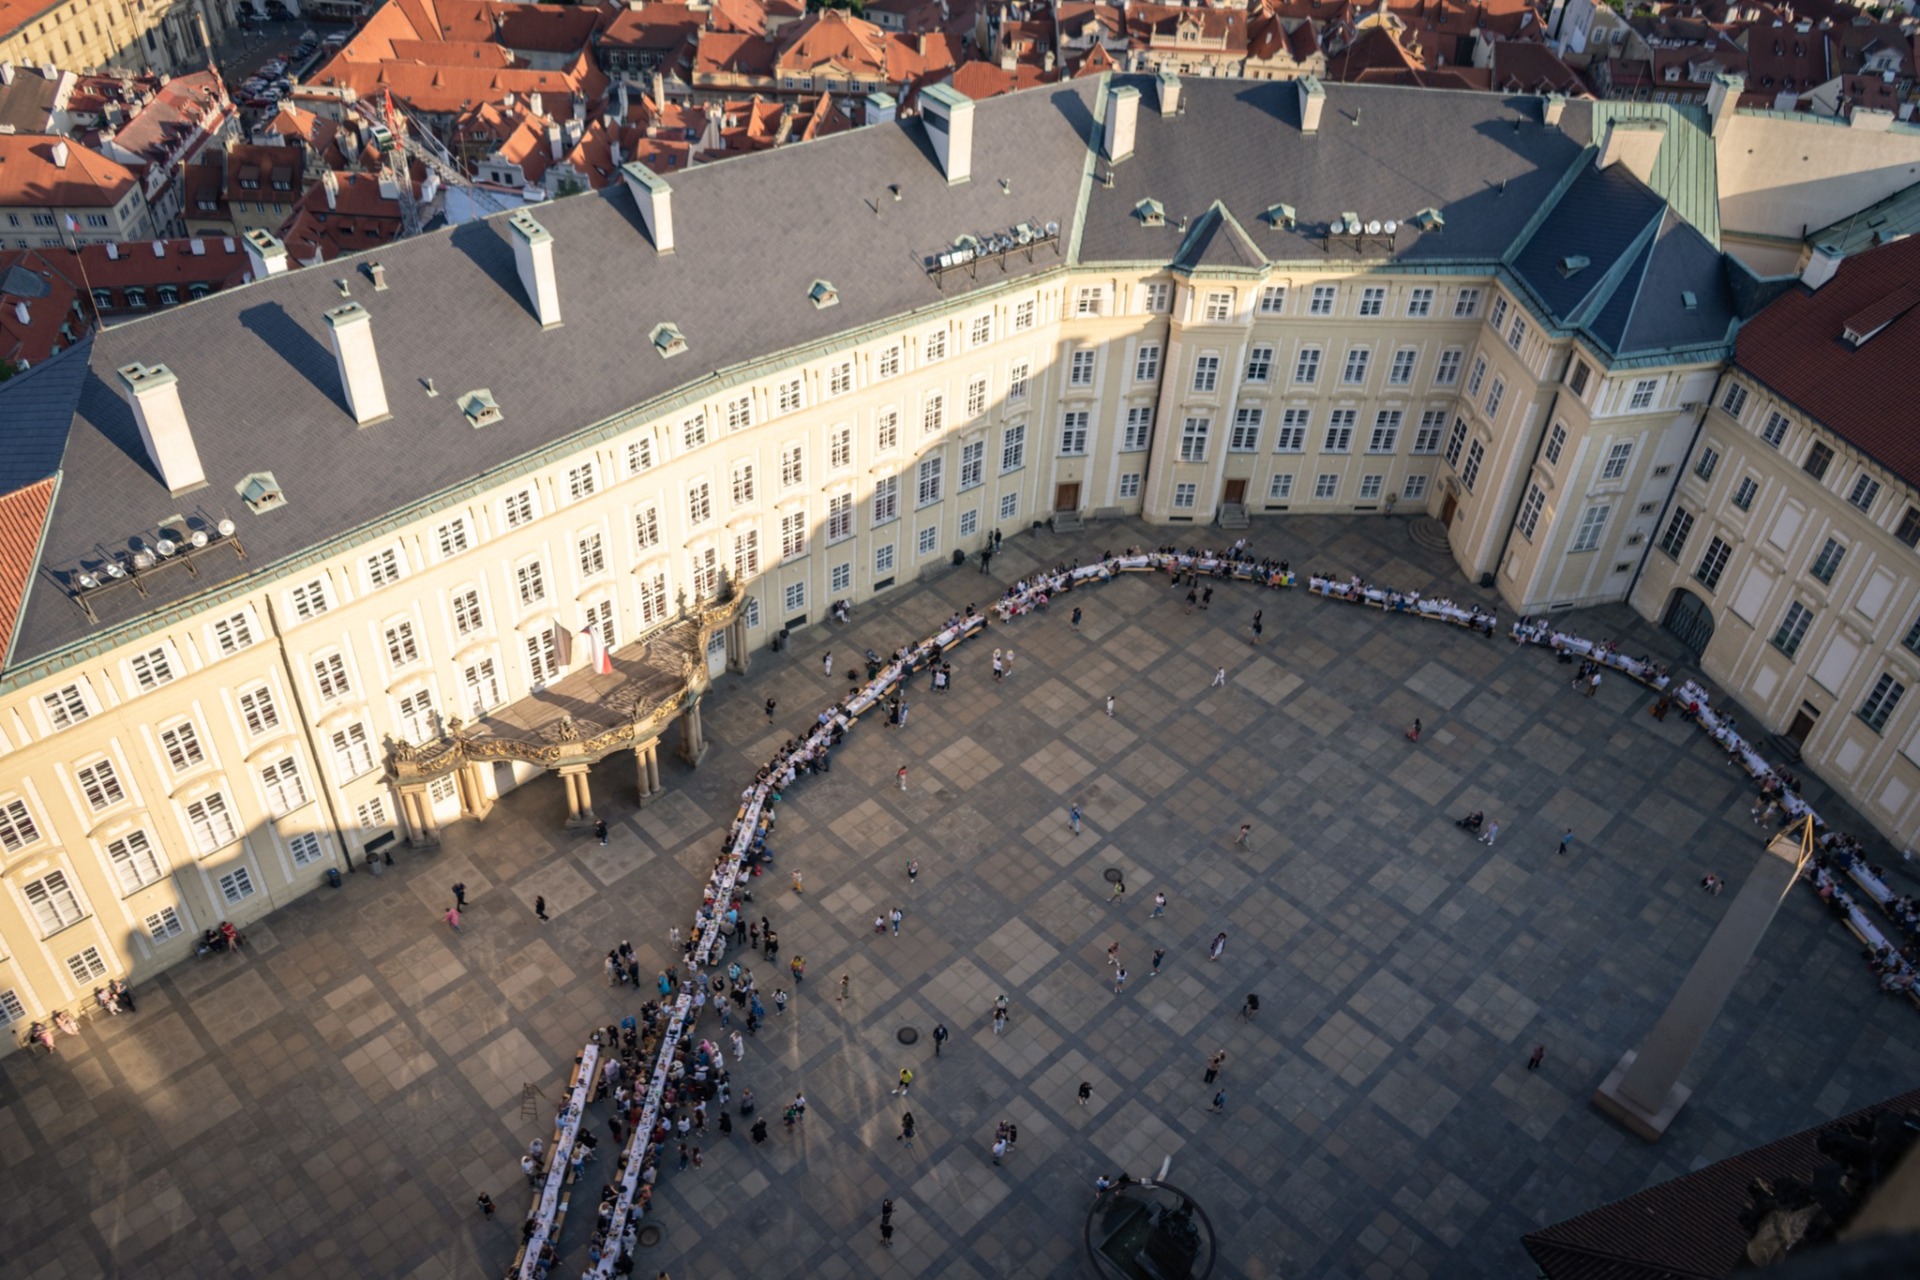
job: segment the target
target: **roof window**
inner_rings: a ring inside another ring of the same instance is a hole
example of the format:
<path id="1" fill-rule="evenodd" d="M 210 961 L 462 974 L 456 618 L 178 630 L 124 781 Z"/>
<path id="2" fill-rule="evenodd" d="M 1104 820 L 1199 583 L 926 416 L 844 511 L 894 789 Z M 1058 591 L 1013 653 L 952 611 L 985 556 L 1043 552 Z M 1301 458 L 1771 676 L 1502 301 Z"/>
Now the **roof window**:
<path id="1" fill-rule="evenodd" d="M 651 341 L 662 358 L 670 358 L 684 352 L 689 346 L 685 337 L 675 324 L 664 322 L 655 326 L 650 335 Z"/>
<path id="2" fill-rule="evenodd" d="M 477 429 L 496 424 L 502 420 L 503 414 L 490 389 L 482 388 L 467 393 L 459 397 L 459 405 L 470 426 Z"/>

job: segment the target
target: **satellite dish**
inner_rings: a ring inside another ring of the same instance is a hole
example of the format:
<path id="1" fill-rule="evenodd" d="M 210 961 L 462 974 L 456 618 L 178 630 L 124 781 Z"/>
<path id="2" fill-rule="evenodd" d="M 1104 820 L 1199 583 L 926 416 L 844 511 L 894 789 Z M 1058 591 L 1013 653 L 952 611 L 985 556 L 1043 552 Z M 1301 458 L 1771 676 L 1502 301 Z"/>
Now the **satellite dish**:
<path id="1" fill-rule="evenodd" d="M 1385 234 L 1391 236 L 1397 233 L 1398 221 L 1390 219 L 1386 220 L 1383 227 Z"/>
<path id="2" fill-rule="evenodd" d="M 194 530 L 188 539 L 192 546 L 196 548 L 205 547 L 208 543 L 209 539 L 207 533 L 203 530 Z"/>
<path id="3" fill-rule="evenodd" d="M 1018 243 L 1023 246 L 1031 243 L 1033 236 L 1033 228 L 1028 224 L 1022 224 L 1015 230 Z"/>
<path id="4" fill-rule="evenodd" d="M 1045 231 L 1048 237 L 1055 237 L 1059 234 L 1060 228 L 1060 224 L 1056 221 L 1049 221 L 1046 225 Z"/>
<path id="5" fill-rule="evenodd" d="M 178 549 L 178 545 L 172 539 L 162 538 L 155 545 L 155 549 L 161 557 L 172 556 Z"/>
<path id="6" fill-rule="evenodd" d="M 1382 229 L 1382 225 L 1380 221 L 1376 220 L 1369 220 L 1366 226 L 1366 232 L 1370 235 L 1377 235 L 1381 233 Z"/>
<path id="7" fill-rule="evenodd" d="M 89 573 L 82 572 L 77 578 L 78 586 L 84 590 L 91 590 L 99 585 L 99 580 Z"/>
<path id="8" fill-rule="evenodd" d="M 117 561 L 111 561 L 106 565 L 105 570 L 108 578 L 116 580 L 124 577 L 126 571 L 123 565 Z"/>
<path id="9" fill-rule="evenodd" d="M 224 537 L 228 537 L 234 534 L 236 527 L 233 521 L 227 518 L 222 518 L 218 523 L 216 527 L 220 536 Z"/>

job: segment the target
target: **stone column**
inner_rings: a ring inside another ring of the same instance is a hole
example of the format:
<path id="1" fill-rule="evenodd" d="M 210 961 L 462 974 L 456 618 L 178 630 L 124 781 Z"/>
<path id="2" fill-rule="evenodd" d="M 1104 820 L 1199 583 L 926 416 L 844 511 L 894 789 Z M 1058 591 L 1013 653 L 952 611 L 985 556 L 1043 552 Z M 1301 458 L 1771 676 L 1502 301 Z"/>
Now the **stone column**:
<path id="1" fill-rule="evenodd" d="M 747 639 L 746 619 L 743 613 L 734 618 L 727 626 L 726 635 L 728 650 L 728 670 L 745 675 L 750 667 L 751 655 Z"/>
<path id="2" fill-rule="evenodd" d="M 1812 848 L 1812 826 L 1810 818 L 1795 828 L 1784 830 L 1769 843 L 1668 1006 L 1638 1051 L 1629 1050 L 1592 1096 L 1593 1105 L 1648 1142 L 1659 1140 L 1692 1093 L 1678 1081 L 1742 974 Z"/>
<path id="3" fill-rule="evenodd" d="M 707 746 L 702 732 L 699 700 L 695 699 L 688 702 L 681 715 L 681 739 L 680 756 L 689 764 L 697 767 L 706 752 Z"/>
<path id="4" fill-rule="evenodd" d="M 636 773 L 636 786 L 640 805 L 644 807 L 660 790 L 657 761 L 657 750 L 658 744 L 657 739 L 635 747 L 634 754 Z"/>
<path id="5" fill-rule="evenodd" d="M 404 785 L 400 790 L 402 821 L 407 830 L 406 840 L 411 848 L 435 848 L 440 842 L 439 830 L 433 818 L 427 783 Z"/>
<path id="6" fill-rule="evenodd" d="M 596 820 L 592 807 L 588 776 L 588 764 L 566 765 L 559 771 L 567 787 L 568 815 L 565 825 L 570 828 L 592 825 Z"/>
<path id="7" fill-rule="evenodd" d="M 482 821 L 489 815 L 493 802 L 487 791 L 483 773 L 483 765 L 477 762 L 467 762 L 462 765 L 457 775 L 463 814 Z"/>

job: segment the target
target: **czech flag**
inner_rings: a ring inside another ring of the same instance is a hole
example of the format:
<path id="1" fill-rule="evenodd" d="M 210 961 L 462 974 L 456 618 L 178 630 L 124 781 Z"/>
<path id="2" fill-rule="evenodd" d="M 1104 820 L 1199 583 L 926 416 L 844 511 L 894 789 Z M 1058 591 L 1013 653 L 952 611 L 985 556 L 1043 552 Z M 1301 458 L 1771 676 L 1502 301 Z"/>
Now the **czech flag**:
<path id="1" fill-rule="evenodd" d="M 579 633 L 584 645 L 591 669 L 598 675 L 609 675 L 614 672 L 610 656 L 596 628 L 588 627 Z"/>

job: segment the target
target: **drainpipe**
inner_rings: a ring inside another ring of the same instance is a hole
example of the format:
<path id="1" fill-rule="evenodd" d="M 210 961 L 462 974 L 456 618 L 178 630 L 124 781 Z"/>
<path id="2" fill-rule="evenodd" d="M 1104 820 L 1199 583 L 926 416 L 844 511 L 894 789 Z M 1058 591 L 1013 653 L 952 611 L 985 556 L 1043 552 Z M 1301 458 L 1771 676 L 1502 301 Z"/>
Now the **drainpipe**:
<path id="1" fill-rule="evenodd" d="M 1713 404 L 1718 402 L 1726 379 L 1732 367 L 1729 361 L 1723 367 L 1716 379 L 1712 393 L 1702 404 L 1689 444 L 1653 527 L 1653 534 L 1648 539 L 1622 601 L 1629 603 L 1642 573 L 1659 531 L 1664 526 L 1690 459 L 1704 428 L 1704 421 Z"/>
<path id="2" fill-rule="evenodd" d="M 330 787 L 323 773 L 323 759 L 314 736 L 312 724 L 305 709 L 300 684 L 292 670 L 271 594 L 263 597 L 270 627 L 286 679 L 288 688 L 315 770 L 315 785 L 335 832 L 337 842 L 350 873 L 356 870 Z"/>
<path id="3" fill-rule="evenodd" d="M 1499 593 L 1498 578 L 1507 556 L 1517 525 L 1517 520 L 1521 505 L 1524 501 L 1531 474 L 1542 453 L 1554 419 L 1560 392 L 1557 386 L 1537 437 L 1533 454 L 1525 471 L 1516 502 L 1508 517 L 1506 533 L 1492 571 L 1495 577 L 1494 590 Z M 1571 354 L 1570 361 L 1578 358 L 1577 354 Z M 1519 606 L 1515 605 L 1515 611 L 1519 613 Z"/>

